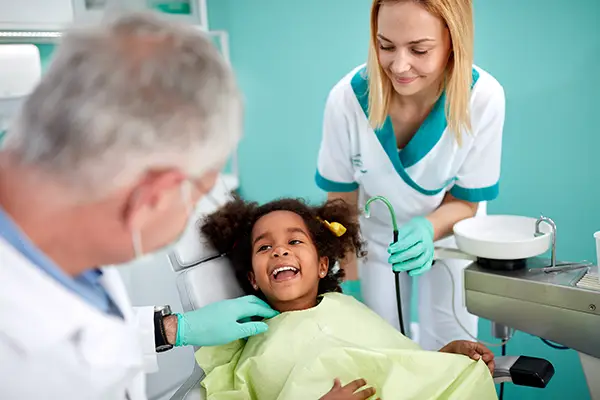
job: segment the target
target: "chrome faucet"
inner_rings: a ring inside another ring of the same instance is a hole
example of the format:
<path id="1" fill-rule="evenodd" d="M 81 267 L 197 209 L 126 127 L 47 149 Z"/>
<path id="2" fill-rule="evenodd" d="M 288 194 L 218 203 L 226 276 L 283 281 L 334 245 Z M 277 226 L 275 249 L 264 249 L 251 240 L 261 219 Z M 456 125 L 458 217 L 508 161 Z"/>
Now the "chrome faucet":
<path id="1" fill-rule="evenodd" d="M 536 236 L 544 234 L 539 229 L 541 222 L 545 222 L 551 226 L 552 230 L 552 244 L 551 263 L 550 267 L 552 268 L 556 267 L 556 225 L 553 220 L 549 218 L 542 215 L 536 222 L 535 227 L 536 231 L 535 234 Z"/>

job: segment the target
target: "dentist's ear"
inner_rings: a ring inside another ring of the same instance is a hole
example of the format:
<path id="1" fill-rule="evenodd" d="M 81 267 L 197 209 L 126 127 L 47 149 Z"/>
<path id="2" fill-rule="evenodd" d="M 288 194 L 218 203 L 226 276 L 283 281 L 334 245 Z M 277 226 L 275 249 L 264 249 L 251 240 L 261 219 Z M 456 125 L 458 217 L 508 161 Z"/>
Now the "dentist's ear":
<path id="1" fill-rule="evenodd" d="M 148 218 L 155 212 L 163 209 L 169 206 L 169 193 L 173 190 L 180 190 L 181 184 L 186 178 L 179 170 L 173 169 L 167 170 L 149 171 L 134 184 L 130 189 L 122 211 L 122 217 L 124 222 L 129 230 L 143 226 Z"/>

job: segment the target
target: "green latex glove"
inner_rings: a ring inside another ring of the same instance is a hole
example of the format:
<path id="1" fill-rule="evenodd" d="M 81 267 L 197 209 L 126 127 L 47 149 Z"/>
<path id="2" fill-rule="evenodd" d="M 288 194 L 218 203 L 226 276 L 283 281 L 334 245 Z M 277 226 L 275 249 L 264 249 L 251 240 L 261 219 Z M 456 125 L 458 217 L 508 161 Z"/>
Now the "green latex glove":
<path id="1" fill-rule="evenodd" d="M 358 280 L 354 280 L 350 281 L 345 281 L 339 286 L 341 287 L 344 294 L 349 295 L 353 297 L 357 300 L 362 302 L 361 288 L 360 281 Z"/>
<path id="2" fill-rule="evenodd" d="M 280 314 L 256 296 L 246 296 L 240 298 L 212 303 L 200 309 L 182 314 L 177 314 L 178 322 L 176 341 L 176 346 L 184 346 L 188 345 L 199 346 L 212 346 L 226 344 L 244 338 L 266 332 L 268 328 L 267 323 L 254 321 L 242 322 L 242 320 L 254 317 L 268 319 Z"/>
<path id="3" fill-rule="evenodd" d="M 430 221 L 423 217 L 416 217 L 399 229 L 398 241 L 391 244 L 388 248 L 389 257 L 388 261 L 392 266 L 394 272 L 408 272 L 410 276 L 417 276 L 429 270 L 432 266 L 434 253 L 434 230 Z"/>

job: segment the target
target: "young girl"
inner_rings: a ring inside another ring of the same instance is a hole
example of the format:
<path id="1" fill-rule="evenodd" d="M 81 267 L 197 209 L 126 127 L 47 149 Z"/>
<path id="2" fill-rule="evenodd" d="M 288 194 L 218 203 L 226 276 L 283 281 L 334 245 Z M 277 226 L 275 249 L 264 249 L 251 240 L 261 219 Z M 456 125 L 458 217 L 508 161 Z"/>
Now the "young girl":
<path id="1" fill-rule="evenodd" d="M 377 393 L 388 398 L 496 398 L 495 389 L 486 362 L 493 369 L 493 354 L 482 346 L 469 342 L 452 342 L 439 352 L 424 351 L 373 312 L 350 296 L 341 294 L 340 285 L 344 274 L 337 264 L 348 252 L 364 257 L 357 218 L 351 207 L 341 200 L 330 201 L 320 206 L 310 206 L 296 199 L 281 199 L 261 206 L 236 199 L 205 219 L 201 231 L 214 247 L 230 259 L 238 281 L 245 292 L 262 298 L 282 314 L 268 321 L 269 329 L 267 333 L 224 346 L 200 348 L 196 356 L 206 375 L 203 384 L 211 397 L 275 399 L 317 399 L 324 395 L 323 399 L 365 399 Z M 362 377 L 373 386 L 359 392 L 353 393 L 366 384 Z M 480 362 L 448 353 L 465 354 Z M 338 380 L 351 383 L 343 388 Z"/>

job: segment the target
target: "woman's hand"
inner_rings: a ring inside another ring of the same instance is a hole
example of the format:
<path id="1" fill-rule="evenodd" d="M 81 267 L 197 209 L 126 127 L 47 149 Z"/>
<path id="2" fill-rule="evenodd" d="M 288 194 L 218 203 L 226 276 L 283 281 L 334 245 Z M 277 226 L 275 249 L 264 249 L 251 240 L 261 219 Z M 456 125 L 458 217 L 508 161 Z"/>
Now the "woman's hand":
<path id="1" fill-rule="evenodd" d="M 456 198 L 447 192 L 442 202 L 437 209 L 426 217 L 416 217 L 400 228 L 397 242 L 390 245 L 387 250 L 390 255 L 388 260 L 395 272 L 407 272 L 411 276 L 419 275 L 429 270 L 433 264 L 434 250 L 434 242 L 452 234 L 453 227 L 457 222 L 475 215 L 478 208 L 478 203 L 467 202 Z"/>
<path id="2" fill-rule="evenodd" d="M 356 391 L 366 385 L 366 381 L 363 379 L 359 379 L 351 382 L 344 386 L 341 386 L 340 380 L 336 378 L 332 389 L 319 400 L 365 400 L 374 395 L 375 395 L 375 388 L 368 388 L 360 391 Z"/>
<path id="3" fill-rule="evenodd" d="M 461 340 L 457 341 L 452 341 L 441 349 L 438 351 L 448 353 L 461 354 L 469 357 L 472 359 L 477 361 L 481 358 L 485 362 L 489 369 L 492 376 L 495 368 L 494 355 L 487 347 L 480 343 L 476 342 Z"/>
<path id="4" fill-rule="evenodd" d="M 421 217 L 416 217 L 399 229 L 398 241 L 391 244 L 388 248 L 389 257 L 388 261 L 392 266 L 394 272 L 407 272 L 411 276 L 417 276 L 429 270 L 432 265 L 434 253 L 434 229 L 432 224 L 427 218 Z"/>

